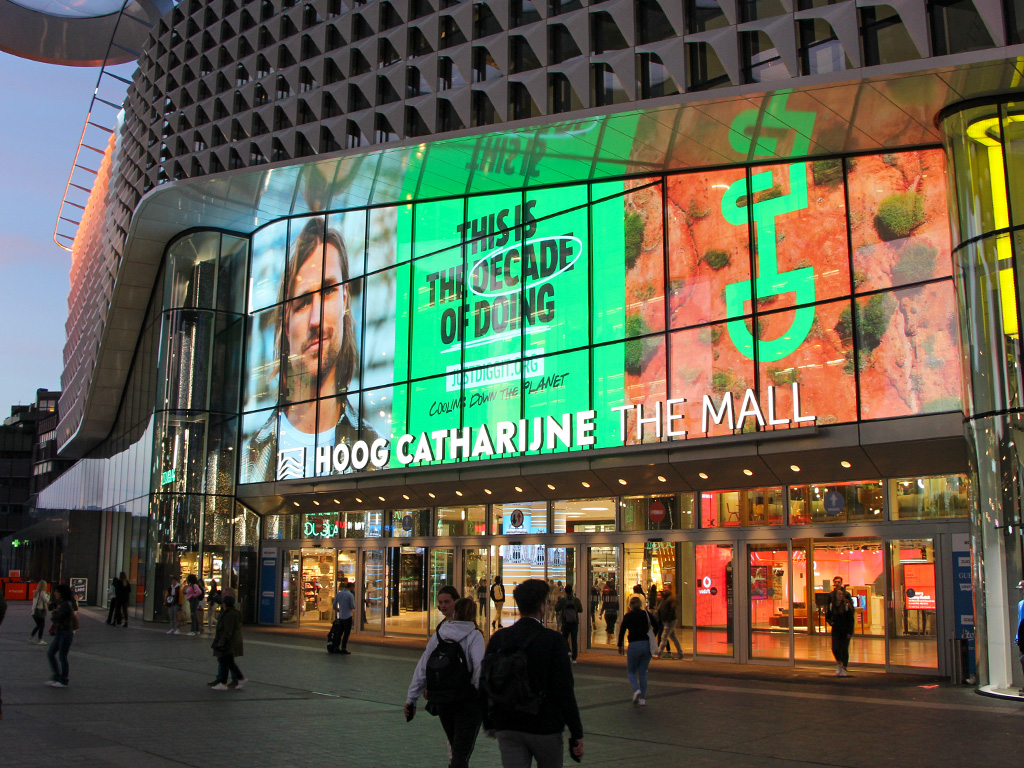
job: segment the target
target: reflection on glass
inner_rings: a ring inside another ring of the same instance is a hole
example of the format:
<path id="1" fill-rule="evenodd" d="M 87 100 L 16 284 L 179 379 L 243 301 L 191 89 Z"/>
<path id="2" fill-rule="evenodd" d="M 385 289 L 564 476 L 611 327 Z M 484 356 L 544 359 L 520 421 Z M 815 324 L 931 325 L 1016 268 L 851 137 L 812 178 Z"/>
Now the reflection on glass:
<path id="1" fill-rule="evenodd" d="M 839 483 L 824 485 L 790 486 L 790 524 L 795 525 L 826 522 L 843 522 L 877 520 L 883 520 L 883 485 L 881 481 L 875 482 L 861 482 Z"/>
<path id="2" fill-rule="evenodd" d="M 362 559 L 362 570 L 363 578 L 362 593 L 361 630 L 382 632 L 386 590 L 385 550 L 368 550 L 363 552 Z"/>
<path id="3" fill-rule="evenodd" d="M 469 505 L 460 507 L 438 507 L 437 512 L 437 536 L 457 536 L 482 535 L 486 533 L 486 505 Z"/>
<path id="4" fill-rule="evenodd" d="M 615 500 L 611 498 L 603 499 L 586 499 L 552 502 L 552 509 L 554 533 L 577 532 L 592 532 L 615 531 Z"/>
<path id="5" fill-rule="evenodd" d="M 969 517 L 968 484 L 967 475 L 950 475 L 945 476 L 894 479 L 890 481 L 890 506 L 892 519 L 932 519 L 958 517 Z"/>
<path id="6" fill-rule="evenodd" d="M 790 633 L 794 617 L 790 603 L 789 586 L 789 558 L 788 547 L 780 544 L 750 544 L 749 549 L 750 648 L 751 658 L 788 659 L 790 655 Z"/>
<path id="7" fill-rule="evenodd" d="M 782 487 L 769 487 L 734 491 L 701 492 L 701 528 L 777 525 L 783 524 Z"/>
<path id="8" fill-rule="evenodd" d="M 890 662 L 897 666 L 937 668 L 937 628 L 936 615 L 937 601 L 933 539 L 897 539 L 890 542 L 890 553 L 893 574 L 892 613 L 890 620 Z"/>
<path id="9" fill-rule="evenodd" d="M 621 585 L 619 573 L 618 548 L 613 546 L 589 547 L 588 554 L 589 613 L 591 621 L 591 647 L 615 647 L 617 640 L 618 621 L 626 607 L 622 604 Z"/>
<path id="10" fill-rule="evenodd" d="M 630 531 L 683 530 L 694 528 L 694 494 L 690 493 L 680 494 L 631 496 L 620 497 L 621 530 Z"/>

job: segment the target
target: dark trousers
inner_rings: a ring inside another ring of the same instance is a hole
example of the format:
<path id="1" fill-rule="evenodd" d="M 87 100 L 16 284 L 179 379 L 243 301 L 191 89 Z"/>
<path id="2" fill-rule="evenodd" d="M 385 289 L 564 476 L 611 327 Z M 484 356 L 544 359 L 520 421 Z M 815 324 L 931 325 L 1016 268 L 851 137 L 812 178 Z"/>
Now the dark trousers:
<path id="1" fill-rule="evenodd" d="M 347 645 L 353 625 L 353 618 L 350 617 L 346 619 L 339 619 L 341 630 L 340 650 L 347 650 Z"/>
<path id="2" fill-rule="evenodd" d="M 470 759 L 481 724 L 481 715 L 478 701 L 473 698 L 464 702 L 438 705 L 440 720 L 451 748 L 451 757 L 450 768 L 468 768 Z"/>
<path id="3" fill-rule="evenodd" d="M 118 609 L 118 603 L 119 601 L 115 598 L 110 598 L 108 610 L 108 616 L 106 620 L 106 624 L 114 624 Z"/>
<path id="4" fill-rule="evenodd" d="M 576 660 L 578 656 L 578 640 L 579 622 L 570 624 L 563 624 L 561 628 L 561 635 L 570 643 L 571 655 L 572 660 Z"/>
<path id="5" fill-rule="evenodd" d="M 123 624 L 127 625 L 127 599 L 119 599 L 116 600 L 114 616 L 114 624 L 117 625 Z"/>
<path id="6" fill-rule="evenodd" d="M 614 634 L 618 615 L 616 611 L 606 611 L 604 612 L 604 616 L 606 623 L 606 628 L 607 634 L 612 635 Z"/>
<path id="7" fill-rule="evenodd" d="M 235 659 L 233 655 L 225 655 L 218 657 L 218 667 L 217 680 L 221 683 L 227 684 L 229 672 L 232 681 L 236 682 L 244 678 L 244 676 L 236 664 Z"/>
<path id="8" fill-rule="evenodd" d="M 57 630 L 51 643 L 47 653 L 48 660 L 53 674 L 53 680 L 68 684 L 69 680 L 69 669 L 68 656 L 74 635 L 71 630 Z"/>
<path id="9" fill-rule="evenodd" d="M 37 613 L 33 612 L 33 619 L 36 625 L 30 634 L 30 638 L 35 636 L 38 632 L 39 639 L 43 641 L 43 636 L 45 625 L 45 613 Z"/>
<path id="10" fill-rule="evenodd" d="M 849 650 L 851 639 L 846 633 L 832 631 L 832 651 L 836 662 L 841 664 L 844 668 L 848 666 L 849 658 Z"/>

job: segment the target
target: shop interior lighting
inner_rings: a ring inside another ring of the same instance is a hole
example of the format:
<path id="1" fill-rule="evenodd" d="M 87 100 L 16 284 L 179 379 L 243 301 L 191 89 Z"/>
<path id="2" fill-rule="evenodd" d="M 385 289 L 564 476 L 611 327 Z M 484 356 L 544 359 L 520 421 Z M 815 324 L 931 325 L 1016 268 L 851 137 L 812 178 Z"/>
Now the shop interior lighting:
<path id="1" fill-rule="evenodd" d="M 407 494 L 402 494 L 403 499 L 406 500 L 410 500 L 410 496 Z"/>
<path id="2" fill-rule="evenodd" d="M 484 493 L 488 495 L 492 495 L 492 491 L 490 489 L 486 488 L 484 488 Z"/>
<path id="3" fill-rule="evenodd" d="M 743 472 L 746 476 L 751 476 L 753 475 L 753 471 L 748 469 L 744 469 Z"/>
<path id="4" fill-rule="evenodd" d="M 547 488 L 552 491 L 555 490 L 555 486 L 549 483 L 548 485 L 547 483 Z"/>
<path id="5" fill-rule="evenodd" d="M 657 480 L 662 483 L 663 483 L 667 482 L 667 478 L 661 475 L 657 475 Z"/>
<path id="6" fill-rule="evenodd" d="M 381 496 L 378 496 L 378 498 L 381 502 L 385 502 L 386 501 L 385 497 Z"/>
<path id="7" fill-rule="evenodd" d="M 624 486 L 627 485 L 627 481 L 625 479 L 621 478 L 619 478 L 618 481 L 619 484 Z"/>
<path id="8" fill-rule="evenodd" d="M 840 462 L 840 463 L 842 467 L 848 469 L 852 466 L 850 462 L 845 460 L 844 460 Z"/>
<path id="9" fill-rule="evenodd" d="M 333 502 L 336 504 L 340 505 L 340 501 L 337 499 L 333 499 Z"/>
<path id="10" fill-rule="evenodd" d="M 300 505 L 298 501 L 293 501 L 293 503 L 295 507 L 299 507 Z"/>
<path id="11" fill-rule="evenodd" d="M 709 477 L 706 473 L 702 472 L 701 471 L 698 475 L 701 479 L 706 480 L 710 479 L 709 478 Z"/>
<path id="12" fill-rule="evenodd" d="M 428 496 L 432 499 L 436 499 L 436 495 L 432 492 L 428 492 Z"/>
<path id="13" fill-rule="evenodd" d="M 319 501 L 314 499 L 312 503 L 316 506 L 320 506 L 320 502 Z"/>
<path id="14" fill-rule="evenodd" d="M 455 492 L 457 496 L 461 497 L 463 496 L 463 492 L 459 490 L 456 490 Z"/>
<path id="15" fill-rule="evenodd" d="M 581 483 L 582 487 L 586 488 L 590 488 L 591 486 L 591 484 L 590 483 L 586 481 L 582 481 Z"/>
<path id="16" fill-rule="evenodd" d="M 514 490 L 517 492 L 522 493 L 523 491 L 523 489 L 519 486 L 514 486 Z"/>
<path id="17" fill-rule="evenodd" d="M 361 498 L 357 497 L 355 499 L 357 503 L 362 503 L 363 501 Z"/>
<path id="18" fill-rule="evenodd" d="M 792 464 L 791 466 L 790 464 L 790 469 L 794 472 L 799 472 L 801 471 L 799 466 L 794 464 Z"/>

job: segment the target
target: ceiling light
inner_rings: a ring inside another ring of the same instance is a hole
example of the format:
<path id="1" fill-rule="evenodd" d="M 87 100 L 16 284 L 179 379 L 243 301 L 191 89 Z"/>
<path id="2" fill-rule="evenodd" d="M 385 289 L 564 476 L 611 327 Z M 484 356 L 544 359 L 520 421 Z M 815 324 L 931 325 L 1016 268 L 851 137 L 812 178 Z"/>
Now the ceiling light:
<path id="1" fill-rule="evenodd" d="M 746 476 L 752 476 L 754 472 L 748 469 L 744 469 L 743 472 Z"/>
<path id="2" fill-rule="evenodd" d="M 625 486 L 627 483 L 626 479 L 620 478 L 619 477 L 618 482 L 619 484 Z"/>
<path id="3" fill-rule="evenodd" d="M 662 483 L 663 483 L 667 482 L 667 478 L 661 475 L 657 475 L 657 480 Z"/>
<path id="4" fill-rule="evenodd" d="M 385 497 L 381 496 L 378 496 L 378 499 L 382 502 L 386 502 Z"/>
<path id="5" fill-rule="evenodd" d="M 428 496 L 432 499 L 436 499 L 436 495 L 432 492 L 428 492 Z"/>
<path id="6" fill-rule="evenodd" d="M 300 507 L 299 502 L 295 501 L 293 501 L 293 503 L 295 507 Z"/>
<path id="7" fill-rule="evenodd" d="M 357 503 L 363 503 L 363 501 L 361 498 L 357 497 L 356 498 Z"/>
<path id="8" fill-rule="evenodd" d="M 484 488 L 484 490 L 485 494 L 490 495 L 492 495 L 492 491 L 490 489 Z"/>
<path id="9" fill-rule="evenodd" d="M 794 465 L 790 465 L 790 469 L 794 472 L 799 472 L 801 468 L 797 465 L 793 464 Z"/>
<path id="10" fill-rule="evenodd" d="M 709 479 L 709 477 L 706 473 L 702 472 L 700 472 L 698 476 L 702 479 L 705 480 Z"/>
<path id="11" fill-rule="evenodd" d="M 463 495 L 463 494 L 460 490 L 456 490 L 455 492 L 457 496 L 462 497 Z"/>
<path id="12" fill-rule="evenodd" d="M 847 468 L 847 469 L 851 468 L 852 464 L 848 461 L 844 460 L 840 462 L 840 463 L 843 468 Z"/>
<path id="13" fill-rule="evenodd" d="M 313 500 L 313 504 L 316 506 L 320 506 L 320 502 L 317 500 Z"/>
<path id="14" fill-rule="evenodd" d="M 522 493 L 523 491 L 523 489 L 519 486 L 514 486 L 514 490 L 517 492 Z"/>
<path id="15" fill-rule="evenodd" d="M 589 488 L 591 487 L 590 483 L 586 481 L 582 481 L 581 483 L 584 488 Z"/>
<path id="16" fill-rule="evenodd" d="M 333 502 L 340 505 L 340 501 L 337 499 L 333 499 Z"/>
<path id="17" fill-rule="evenodd" d="M 402 494 L 403 499 L 405 500 L 409 500 L 410 498 L 411 497 L 407 494 Z"/>
<path id="18" fill-rule="evenodd" d="M 555 486 L 549 483 L 548 485 L 547 483 L 547 488 L 552 491 L 555 490 Z"/>

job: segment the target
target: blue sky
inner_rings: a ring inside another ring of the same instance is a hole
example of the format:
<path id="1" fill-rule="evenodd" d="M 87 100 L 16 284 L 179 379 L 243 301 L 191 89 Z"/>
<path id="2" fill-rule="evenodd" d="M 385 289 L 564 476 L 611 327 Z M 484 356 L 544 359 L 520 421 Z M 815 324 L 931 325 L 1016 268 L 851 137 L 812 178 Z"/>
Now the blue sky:
<path id="1" fill-rule="evenodd" d="M 8 416 L 11 404 L 33 402 L 36 388 L 59 389 L 65 333 L 70 255 L 52 242 L 53 227 L 99 70 L 46 65 L 0 53 L 0 103 L 6 116 L 0 122 L 0 330 L 0 418 Z"/>

